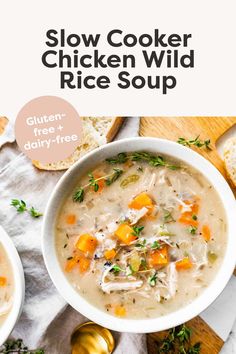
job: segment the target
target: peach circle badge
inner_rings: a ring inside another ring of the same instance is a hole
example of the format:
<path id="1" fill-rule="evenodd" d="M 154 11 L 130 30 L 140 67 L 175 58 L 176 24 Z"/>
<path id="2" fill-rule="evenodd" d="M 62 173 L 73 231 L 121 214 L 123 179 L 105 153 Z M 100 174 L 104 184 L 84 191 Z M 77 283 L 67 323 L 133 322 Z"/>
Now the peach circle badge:
<path id="1" fill-rule="evenodd" d="M 17 116 L 15 124 L 15 132 L 16 140 L 21 150 L 32 160 L 36 160 L 45 163 L 50 163 L 59 161 L 64 159 L 71 155 L 81 141 L 82 131 L 82 124 L 77 111 L 70 103 L 63 99 L 55 96 L 41 96 L 30 101 L 21 109 Z"/>

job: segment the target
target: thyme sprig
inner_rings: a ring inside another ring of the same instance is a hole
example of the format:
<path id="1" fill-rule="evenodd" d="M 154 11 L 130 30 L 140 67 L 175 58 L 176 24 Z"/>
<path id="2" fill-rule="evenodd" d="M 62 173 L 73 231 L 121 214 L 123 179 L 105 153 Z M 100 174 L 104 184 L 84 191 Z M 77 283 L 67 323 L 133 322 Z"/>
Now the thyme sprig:
<path id="1" fill-rule="evenodd" d="M 179 166 L 174 165 L 170 164 L 161 156 L 157 156 L 152 154 L 148 152 L 133 152 L 129 154 L 125 153 L 120 153 L 116 156 L 106 159 L 106 161 L 110 164 L 119 164 L 127 162 L 128 160 L 135 161 L 139 161 L 146 162 L 150 165 L 155 167 L 164 166 L 173 170 L 175 170 L 179 168 Z"/>
<path id="2" fill-rule="evenodd" d="M 139 237 L 144 228 L 144 226 L 133 226 L 132 229 L 133 229 L 133 233 L 131 233 L 135 236 Z"/>
<path id="3" fill-rule="evenodd" d="M 198 342 L 193 345 L 192 346 L 191 339 L 191 333 L 192 333 L 191 329 L 184 324 L 183 325 L 173 328 L 169 330 L 167 336 L 159 343 L 158 353 L 160 354 L 167 353 L 172 354 L 176 353 L 181 354 L 199 354 L 201 350 L 201 344 L 202 343 Z"/>
<path id="4" fill-rule="evenodd" d="M 156 272 L 148 278 L 148 282 L 151 287 L 154 287 L 156 285 L 157 279 L 157 273 Z"/>
<path id="5" fill-rule="evenodd" d="M 166 161 L 164 159 L 162 156 L 159 156 L 153 155 L 147 152 L 133 152 L 130 157 L 132 161 L 145 161 L 150 165 L 155 167 L 164 166 L 169 168 L 170 169 L 175 170 L 179 168 L 179 166 L 174 165 L 170 164 Z"/>
<path id="6" fill-rule="evenodd" d="M 124 153 L 120 153 L 116 156 L 109 158 L 106 159 L 106 163 L 107 162 L 110 164 L 120 164 L 124 163 L 128 161 L 128 157 L 126 153 L 122 152 Z"/>
<path id="7" fill-rule="evenodd" d="M 124 171 L 122 169 L 114 168 L 113 170 L 114 172 L 108 175 L 97 178 L 96 179 L 92 173 L 89 173 L 88 175 L 89 179 L 89 183 L 88 183 L 85 185 L 78 188 L 75 192 L 73 196 L 73 201 L 75 202 L 79 202 L 79 203 L 83 202 L 85 194 L 85 190 L 91 186 L 95 193 L 96 192 L 100 189 L 98 181 L 104 180 L 107 186 L 109 186 L 113 183 L 122 175 Z"/>
<path id="8" fill-rule="evenodd" d="M 45 353 L 44 349 L 37 349 L 29 350 L 27 346 L 25 346 L 21 338 L 16 340 L 7 340 L 0 349 L 0 353 L 3 354 L 43 354 Z"/>
<path id="9" fill-rule="evenodd" d="M 210 139 L 205 140 L 201 140 L 199 137 L 201 136 L 199 135 L 194 139 L 192 139 L 188 140 L 182 137 L 179 137 L 177 141 L 177 143 L 178 143 L 185 146 L 192 147 L 190 146 L 195 146 L 199 148 L 204 147 L 209 150 L 213 150 L 212 149 L 210 145 L 211 142 Z"/>
<path id="10" fill-rule="evenodd" d="M 105 180 L 106 185 L 108 185 L 108 186 L 115 182 L 122 174 L 123 172 L 123 170 L 116 168 L 113 169 L 114 173 L 112 174 L 110 175 L 112 176 L 107 177 Z"/>
<path id="11" fill-rule="evenodd" d="M 33 206 L 31 208 L 27 208 L 26 202 L 22 200 L 14 199 L 12 199 L 10 205 L 16 208 L 17 212 L 20 213 L 28 212 L 33 218 L 38 218 L 42 216 L 43 214 L 35 209 Z"/>
<path id="12" fill-rule="evenodd" d="M 161 248 L 161 244 L 156 240 L 156 242 L 155 240 L 151 246 L 151 249 L 160 249 Z"/>

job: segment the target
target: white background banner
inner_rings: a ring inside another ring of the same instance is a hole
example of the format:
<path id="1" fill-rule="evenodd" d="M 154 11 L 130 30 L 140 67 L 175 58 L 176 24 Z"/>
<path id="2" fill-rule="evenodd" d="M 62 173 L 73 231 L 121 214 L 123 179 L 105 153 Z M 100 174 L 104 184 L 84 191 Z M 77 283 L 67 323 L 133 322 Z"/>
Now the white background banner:
<path id="1" fill-rule="evenodd" d="M 110 0 L 88 1 L 71 0 L 67 1 L 39 1 L 25 0 L 17 1 L 9 0 L 0 4 L 1 19 L 0 24 L 0 113 L 14 119 L 17 113 L 26 102 L 35 97 L 43 95 L 57 95 L 66 99 L 75 106 L 80 115 L 235 115 L 236 46 L 235 35 L 235 21 L 236 5 L 235 1 L 200 0 L 196 2 L 190 1 L 154 1 L 122 0 L 115 2 Z M 97 76 L 106 75 L 112 81 L 108 89 L 76 89 L 60 89 L 60 68 L 48 68 L 43 65 L 41 59 L 43 53 L 49 49 L 64 49 L 66 53 L 72 53 L 74 49 L 78 50 L 78 56 L 89 54 L 93 55 L 94 49 L 107 56 L 113 54 L 119 55 L 128 54 L 134 55 L 136 60 L 136 68 L 92 68 L 62 69 L 74 71 L 75 75 L 78 70 L 82 71 L 82 77 L 89 75 Z M 113 37 L 121 41 L 125 35 L 131 33 L 138 37 L 145 33 L 153 36 L 155 28 L 166 34 L 193 34 L 186 48 L 163 48 L 152 46 L 144 48 L 138 44 L 134 47 L 123 46 L 116 48 L 109 45 L 106 40 L 107 33 L 115 28 L 123 31 L 121 36 Z M 164 65 L 160 68 L 153 67 L 148 69 L 145 65 L 142 53 L 145 49 L 149 52 L 164 49 L 179 49 L 180 55 L 194 49 L 194 68 L 168 68 Z M 141 74 L 145 79 L 149 74 L 155 80 L 155 76 L 172 75 L 177 79 L 176 87 L 163 94 L 161 89 L 151 89 L 147 87 L 140 89 L 130 88 L 122 89 L 117 86 L 119 72 L 127 70 L 131 77 Z M 46 32 L 50 29 L 65 29 L 65 34 L 101 34 L 97 48 L 87 47 L 82 43 L 76 48 L 49 48 L 46 44 Z"/>

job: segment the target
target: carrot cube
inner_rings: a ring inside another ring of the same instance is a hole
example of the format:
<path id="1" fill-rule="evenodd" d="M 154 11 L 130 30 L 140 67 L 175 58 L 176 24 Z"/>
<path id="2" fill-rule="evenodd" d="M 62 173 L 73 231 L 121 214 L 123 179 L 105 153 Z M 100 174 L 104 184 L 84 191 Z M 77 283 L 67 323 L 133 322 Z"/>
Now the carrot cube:
<path id="1" fill-rule="evenodd" d="M 89 268 L 90 264 L 90 260 L 89 259 L 85 257 L 81 257 L 78 262 L 80 272 L 82 273 L 86 272 Z"/>
<path id="2" fill-rule="evenodd" d="M 186 270 L 192 268 L 193 265 L 190 259 L 188 258 L 190 257 L 184 257 L 183 259 L 176 262 L 176 269 L 179 270 Z"/>
<path id="3" fill-rule="evenodd" d="M 203 225 L 202 228 L 202 235 L 206 241 L 209 241 L 211 238 L 211 233 L 210 229 L 208 225 Z"/>
<path id="4" fill-rule="evenodd" d="M 70 214 L 66 216 L 66 220 L 67 224 L 68 224 L 72 225 L 76 223 L 76 216 L 74 214 Z"/>
<path id="5" fill-rule="evenodd" d="M 129 245 L 132 241 L 136 240 L 137 238 L 134 234 L 133 235 L 134 231 L 129 225 L 122 223 L 124 224 L 120 224 L 118 228 L 115 233 L 115 234 L 119 239 L 122 243 Z"/>
<path id="6" fill-rule="evenodd" d="M 66 262 L 65 269 L 66 272 L 70 272 L 76 267 L 78 268 L 81 273 L 87 271 L 90 265 L 90 260 L 87 258 L 83 256 L 76 256 Z"/>
<path id="7" fill-rule="evenodd" d="M 2 277 L 1 275 L 0 280 L 0 287 L 2 287 L 6 286 L 7 282 L 7 278 L 6 277 Z"/>
<path id="8" fill-rule="evenodd" d="M 126 315 L 126 311 L 125 307 L 121 306 L 116 306 L 115 309 L 115 315 L 119 317 L 124 317 Z"/>
<path id="9" fill-rule="evenodd" d="M 112 250 L 106 250 L 104 253 L 105 258 L 106 260 L 110 260 L 114 258 L 116 254 L 116 253 L 115 249 L 110 249 Z"/>
<path id="10" fill-rule="evenodd" d="M 160 266 L 164 266 L 168 264 L 169 260 L 168 257 L 168 250 L 167 246 L 163 246 L 162 248 L 154 251 L 150 254 L 148 261 L 150 267 Z"/>
<path id="11" fill-rule="evenodd" d="M 153 202 L 151 198 L 146 193 L 142 193 L 138 195 L 129 203 L 129 208 L 140 210 L 141 209 L 144 207 L 145 207 L 150 210 L 151 209 L 152 211 L 153 207 Z"/>
<path id="12" fill-rule="evenodd" d="M 89 234 L 82 234 L 79 238 L 77 242 L 76 243 L 76 248 L 85 253 L 93 254 L 97 246 L 97 241 L 96 237 L 93 236 Z"/>

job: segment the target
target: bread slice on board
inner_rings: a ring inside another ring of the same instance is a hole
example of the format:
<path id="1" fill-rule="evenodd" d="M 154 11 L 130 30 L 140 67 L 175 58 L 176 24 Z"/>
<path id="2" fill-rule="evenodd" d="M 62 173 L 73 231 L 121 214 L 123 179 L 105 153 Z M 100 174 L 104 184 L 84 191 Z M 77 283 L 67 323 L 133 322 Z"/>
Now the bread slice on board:
<path id="1" fill-rule="evenodd" d="M 3 135 L 5 131 L 7 125 L 9 121 L 8 118 L 4 117 L 5 116 L 0 116 L 0 135 Z"/>
<path id="2" fill-rule="evenodd" d="M 227 140 L 224 147 L 224 160 L 225 166 L 228 176 L 235 187 L 236 187 L 236 137 L 234 137 Z"/>
<path id="3" fill-rule="evenodd" d="M 111 141 L 115 136 L 122 124 L 124 119 L 123 117 L 81 117 L 83 128 L 83 136 L 81 144 L 77 147 L 73 154 L 64 160 L 58 162 L 45 164 L 38 161 L 32 161 L 35 166 L 40 169 L 45 170 L 63 170 L 67 169 L 73 165 L 79 158 L 83 156 L 88 152 L 98 147 Z"/>

